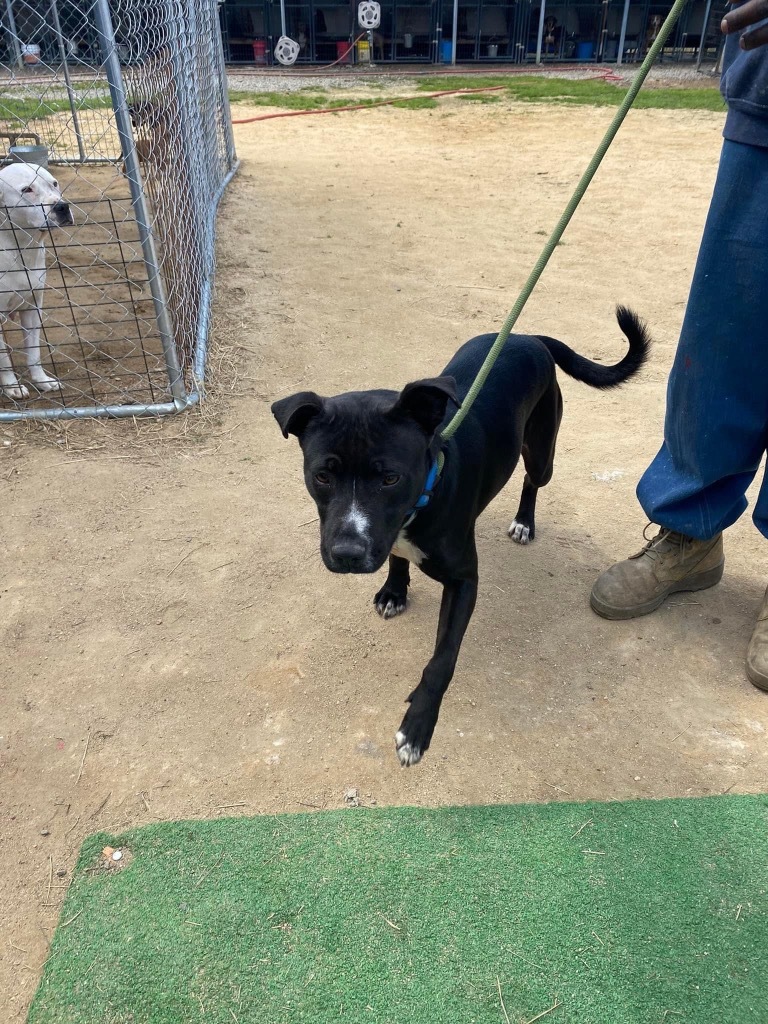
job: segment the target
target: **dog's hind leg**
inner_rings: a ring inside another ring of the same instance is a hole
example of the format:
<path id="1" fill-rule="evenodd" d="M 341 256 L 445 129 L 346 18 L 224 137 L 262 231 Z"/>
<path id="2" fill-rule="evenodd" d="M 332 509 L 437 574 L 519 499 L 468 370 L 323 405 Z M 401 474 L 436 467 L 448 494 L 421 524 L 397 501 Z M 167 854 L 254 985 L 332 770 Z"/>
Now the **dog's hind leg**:
<path id="1" fill-rule="evenodd" d="M 11 399 L 23 399 L 29 397 L 29 391 L 24 385 L 20 384 L 14 371 L 8 347 L 3 334 L 0 329 L 0 392 L 4 396 Z"/>
<path id="2" fill-rule="evenodd" d="M 393 617 L 402 613 L 406 610 L 407 600 L 407 593 L 410 580 L 408 560 L 391 554 L 389 560 L 389 571 L 387 579 L 384 585 L 374 597 L 374 605 L 379 615 L 386 619 Z"/>
<path id="3" fill-rule="evenodd" d="M 509 535 L 516 543 L 526 544 L 535 537 L 535 509 L 538 490 L 549 482 L 552 476 L 557 435 L 562 415 L 562 396 L 557 382 L 553 377 L 552 384 L 534 408 L 525 426 L 522 454 L 526 472 L 518 511 L 508 530 Z"/>
<path id="4" fill-rule="evenodd" d="M 41 364 L 40 332 L 42 321 L 39 309 L 34 308 L 25 310 L 20 313 L 20 320 L 24 335 L 27 363 L 29 376 L 36 389 L 41 392 L 47 392 L 61 389 L 61 384 L 58 379 L 47 374 Z"/>

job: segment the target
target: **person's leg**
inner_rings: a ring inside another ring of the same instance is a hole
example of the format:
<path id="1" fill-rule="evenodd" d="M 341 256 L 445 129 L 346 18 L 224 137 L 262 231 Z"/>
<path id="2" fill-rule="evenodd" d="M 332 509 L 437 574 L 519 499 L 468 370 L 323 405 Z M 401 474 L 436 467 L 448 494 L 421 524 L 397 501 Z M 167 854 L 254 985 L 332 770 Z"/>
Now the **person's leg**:
<path id="1" fill-rule="evenodd" d="M 708 588 L 721 579 L 723 569 L 722 530 L 733 523 L 746 508 L 745 492 L 757 469 L 766 445 L 768 426 L 768 220 L 768 151 L 725 141 L 668 390 L 664 444 L 638 485 L 638 497 L 648 517 L 663 529 L 636 557 L 609 568 L 597 581 L 590 596 L 593 609 L 608 618 L 628 618 L 655 610 L 671 592 Z M 768 497 L 763 520 L 768 527 Z"/>
<path id="2" fill-rule="evenodd" d="M 664 443 L 638 485 L 638 499 L 650 520 L 672 530 L 705 541 L 734 523 L 748 506 L 744 496 L 765 451 L 768 422 L 768 262 L 768 150 L 725 141 L 718 177 L 703 237 L 674 364 L 668 384 Z"/>

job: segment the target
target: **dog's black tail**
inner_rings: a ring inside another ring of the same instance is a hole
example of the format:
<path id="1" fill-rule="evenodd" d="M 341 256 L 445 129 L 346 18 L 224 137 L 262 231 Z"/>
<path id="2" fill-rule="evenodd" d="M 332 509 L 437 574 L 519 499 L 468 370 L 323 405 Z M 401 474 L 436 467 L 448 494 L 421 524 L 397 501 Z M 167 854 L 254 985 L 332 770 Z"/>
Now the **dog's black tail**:
<path id="1" fill-rule="evenodd" d="M 624 358 L 614 365 L 607 366 L 596 363 L 580 355 L 562 342 L 552 338 L 539 336 L 550 352 L 557 365 L 566 373 L 575 379 L 600 389 L 610 389 L 619 386 L 632 377 L 640 370 L 648 358 L 651 342 L 645 323 L 631 310 L 619 304 L 616 309 L 616 315 L 619 326 L 629 342 L 629 349 Z"/>

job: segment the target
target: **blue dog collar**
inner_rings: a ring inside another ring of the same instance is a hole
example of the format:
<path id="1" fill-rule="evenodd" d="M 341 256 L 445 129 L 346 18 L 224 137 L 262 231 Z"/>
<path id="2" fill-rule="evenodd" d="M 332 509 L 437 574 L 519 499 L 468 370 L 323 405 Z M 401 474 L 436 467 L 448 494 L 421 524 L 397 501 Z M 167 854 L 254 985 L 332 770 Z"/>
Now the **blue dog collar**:
<path id="1" fill-rule="evenodd" d="M 436 481 L 437 481 L 439 468 L 437 459 L 435 459 L 430 469 L 426 479 L 422 493 L 411 511 L 415 512 L 425 507 L 429 504 Z"/>
<path id="2" fill-rule="evenodd" d="M 415 504 L 406 516 L 402 529 L 408 526 L 413 520 L 418 512 L 424 508 L 429 504 L 434 489 L 443 467 L 444 457 L 441 451 L 433 461 L 428 473 L 422 492 Z"/>

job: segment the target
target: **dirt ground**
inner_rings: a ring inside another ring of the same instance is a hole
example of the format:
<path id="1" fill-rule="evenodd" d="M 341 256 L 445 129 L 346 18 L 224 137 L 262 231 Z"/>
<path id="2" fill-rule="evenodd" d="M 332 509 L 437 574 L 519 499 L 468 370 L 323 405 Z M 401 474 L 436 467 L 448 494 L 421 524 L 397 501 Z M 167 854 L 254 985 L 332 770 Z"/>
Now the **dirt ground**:
<path id="1" fill-rule="evenodd" d="M 434 639 L 440 589 L 417 573 L 408 614 L 385 623 L 372 610 L 378 578 L 332 576 L 319 560 L 314 509 L 303 487 L 298 447 L 282 438 L 268 408 L 272 399 L 307 386 L 323 392 L 401 384 L 439 371 L 461 341 L 500 323 L 610 117 L 611 110 L 502 103 L 487 107 L 448 99 L 436 110 L 394 110 L 278 120 L 237 128 L 242 167 L 221 208 L 214 342 L 214 393 L 202 414 L 171 422 L 79 424 L 56 428 L 0 427 L 4 539 L 0 610 L 3 704 L 0 720 L 0 1021 L 21 1021 L 38 980 L 80 842 L 89 833 L 169 819 L 340 807 L 347 789 L 357 788 L 361 804 L 447 804 L 678 796 L 766 790 L 768 699 L 746 680 L 742 660 L 766 581 L 765 547 L 747 517 L 728 533 L 726 578 L 711 592 L 676 597 L 651 618 L 611 625 L 590 613 L 588 595 L 594 576 L 613 560 L 640 548 L 644 519 L 633 486 L 660 442 L 665 384 L 716 167 L 722 117 L 705 112 L 647 111 L 632 114 L 521 320 L 521 329 L 556 334 L 589 356 L 613 361 L 623 349 L 611 310 L 618 300 L 634 305 L 649 321 L 656 343 L 649 371 L 619 394 L 601 394 L 565 379 L 565 412 L 553 482 L 540 496 L 537 541 L 523 549 L 505 536 L 520 491 L 519 473 L 479 522 L 480 597 L 431 748 L 422 764 L 403 771 L 394 754 L 393 735 Z"/>

